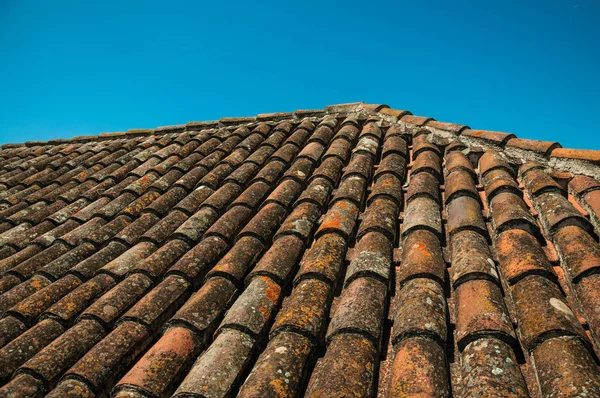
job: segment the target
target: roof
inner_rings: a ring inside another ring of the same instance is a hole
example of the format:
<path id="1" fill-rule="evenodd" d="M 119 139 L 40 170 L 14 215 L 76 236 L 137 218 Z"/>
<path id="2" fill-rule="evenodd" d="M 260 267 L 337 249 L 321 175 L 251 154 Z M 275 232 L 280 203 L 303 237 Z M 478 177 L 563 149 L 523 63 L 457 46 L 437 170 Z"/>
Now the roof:
<path id="1" fill-rule="evenodd" d="M 0 396 L 90 397 L 100 395 L 119 397 L 243 397 L 494 396 L 600 396 L 599 348 L 600 328 L 600 151 L 564 149 L 557 143 L 522 139 L 508 133 L 476 130 L 380 105 L 356 103 L 329 106 L 324 109 L 270 114 L 41 142 L 2 145 L 0 158 Z"/>

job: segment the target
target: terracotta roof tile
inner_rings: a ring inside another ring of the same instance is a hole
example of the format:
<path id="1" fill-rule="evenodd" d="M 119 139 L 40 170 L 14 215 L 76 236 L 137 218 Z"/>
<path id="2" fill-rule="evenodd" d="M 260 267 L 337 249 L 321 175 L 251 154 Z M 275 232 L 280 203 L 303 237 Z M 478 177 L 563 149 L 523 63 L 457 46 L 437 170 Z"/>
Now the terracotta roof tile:
<path id="1" fill-rule="evenodd" d="M 426 172 L 430 173 L 439 180 L 441 181 L 442 175 L 440 157 L 437 153 L 430 151 L 426 151 L 419 154 L 413 163 L 411 170 L 412 175 L 422 172 Z"/>
<path id="2" fill-rule="evenodd" d="M 489 150 L 484 153 L 479 160 L 479 166 L 480 172 L 483 177 L 492 170 L 501 169 L 514 176 L 514 170 L 508 163 L 504 157 L 499 153 L 493 150 Z"/>
<path id="3" fill-rule="evenodd" d="M 187 376 L 175 392 L 174 396 L 181 396 L 185 394 L 198 393 L 206 390 L 223 395 L 227 395 L 233 389 L 238 375 L 248 364 L 251 358 L 251 350 L 253 346 L 253 339 L 245 333 L 232 329 L 227 329 L 218 335 L 215 339 L 214 343 L 195 362 Z M 215 355 L 218 360 L 216 363 L 212 361 Z M 219 369 L 214 367 L 219 365 Z M 212 371 L 216 371 L 213 376 Z"/>
<path id="4" fill-rule="evenodd" d="M 65 331 L 65 329 L 58 321 L 47 319 L 38 323 L 33 327 L 17 337 L 8 344 L 4 346 L 0 352 L 2 355 L 0 362 L 2 369 L 0 372 L 0 379 L 5 380 L 9 379 L 12 373 L 21 365 L 30 359 L 42 349 Z"/>
<path id="5" fill-rule="evenodd" d="M 40 290 L 8 309 L 6 313 L 15 316 L 30 325 L 51 305 L 56 302 L 65 295 L 80 285 L 82 281 L 74 275 L 68 275 L 64 277 Z"/>
<path id="6" fill-rule="evenodd" d="M 432 232 L 439 236 L 442 232 L 442 222 L 438 204 L 434 201 L 427 197 L 417 197 L 408 204 L 404 216 L 404 220 L 402 233 L 404 236 L 414 230 L 424 229 Z"/>
<path id="7" fill-rule="evenodd" d="M 262 355 L 257 361 L 252 371 L 240 389 L 238 397 L 264 396 L 294 396 L 301 385 L 303 372 L 306 360 L 313 350 L 313 345 L 309 339 L 297 333 L 291 332 L 282 332 L 270 340 Z"/>
<path id="8" fill-rule="evenodd" d="M 60 382 L 55 389 L 50 392 L 47 396 L 56 398 L 61 397 L 67 397 L 71 398 L 80 397 L 90 397 L 90 398 L 95 396 L 93 389 L 85 382 L 79 380 L 73 379 L 65 379 Z"/>
<path id="9" fill-rule="evenodd" d="M 457 312 L 457 331 L 456 336 L 458 347 L 462 351 L 469 342 L 476 340 L 480 336 L 488 337 L 494 335 L 500 340 L 516 343 L 516 338 L 508 312 L 504 304 L 502 293 L 499 286 L 494 282 L 484 279 L 476 279 L 462 283 L 455 288 Z"/>
<path id="10" fill-rule="evenodd" d="M 406 195 L 406 202 L 409 203 L 414 199 L 420 197 L 426 197 L 431 199 L 440 204 L 441 201 L 439 189 L 439 182 L 435 176 L 431 173 L 420 173 L 414 174 L 412 172 L 409 186 L 408 187 Z"/>
<path id="11" fill-rule="evenodd" d="M 464 150 L 468 149 L 467 145 L 458 140 L 452 140 L 446 147 L 446 153 L 448 154 L 452 152 L 464 151 Z"/>
<path id="12" fill-rule="evenodd" d="M 554 149 L 562 147 L 559 143 L 555 142 L 551 142 L 535 140 L 524 139 L 518 138 L 510 138 L 506 143 L 507 147 L 536 152 L 544 156 L 548 156 L 552 153 Z"/>
<path id="13" fill-rule="evenodd" d="M 482 210 L 478 200 L 469 196 L 461 196 L 453 199 L 447 206 L 448 217 L 447 224 L 447 231 L 451 236 L 463 230 L 472 230 L 484 235 L 486 234 L 487 228 L 482 217 L 481 212 Z"/>
<path id="14" fill-rule="evenodd" d="M 433 120 L 432 118 L 424 117 L 422 116 L 406 115 L 401 118 L 402 123 L 403 122 L 413 124 L 418 126 L 422 126 L 429 122 Z"/>
<path id="15" fill-rule="evenodd" d="M 115 280 L 107 274 L 100 274 L 74 289 L 56 302 L 42 314 L 42 318 L 59 319 L 66 323 L 73 321 L 77 315 L 91 304 L 105 292 L 115 284 Z"/>
<path id="16" fill-rule="evenodd" d="M 367 338 L 358 334 L 345 334 L 333 338 L 328 349 L 328 354 L 317 364 L 307 388 L 306 397 L 327 395 L 334 390 L 334 396 L 348 396 L 352 395 L 369 396 L 373 390 L 372 377 L 377 354 L 374 344 Z"/>
<path id="17" fill-rule="evenodd" d="M 322 334 L 327 318 L 327 312 L 331 303 L 332 288 L 331 285 L 318 279 L 306 279 L 297 283 L 290 296 L 284 301 L 283 306 L 276 319 L 271 330 L 271 335 L 276 335 L 291 330 L 296 330 L 302 334 L 311 336 L 314 339 L 318 339 Z"/>
<path id="18" fill-rule="evenodd" d="M 48 383 L 55 383 L 61 374 L 62 374 L 99 341 L 104 337 L 105 333 L 103 328 L 98 322 L 91 320 L 82 320 L 57 338 L 39 352 L 32 358 L 26 362 L 17 370 L 17 374 L 22 372 L 35 375 L 40 379 Z"/>
<path id="19" fill-rule="evenodd" d="M 554 192 L 548 192 L 540 195 L 537 199 L 537 203 L 541 212 L 541 218 L 543 223 L 550 233 L 553 234 L 564 225 L 577 224 L 591 233 L 593 229 L 590 223 L 564 196 Z"/>
<path id="20" fill-rule="evenodd" d="M 565 334 L 580 337 L 584 343 L 588 341 L 586 335 L 574 314 L 565 302 L 556 285 L 541 276 L 532 275 L 515 284 L 512 290 L 518 319 L 521 321 L 520 330 L 525 347 L 531 351 L 535 348 L 549 331 L 561 331 Z M 536 295 L 527 294 L 526 291 L 537 291 Z"/>
<path id="21" fill-rule="evenodd" d="M 261 114 L 257 115 L 257 119 L 260 120 L 266 120 L 270 121 L 277 120 L 284 120 L 289 119 L 293 117 L 293 114 L 290 112 L 281 112 L 277 113 L 273 113 Z"/>
<path id="22" fill-rule="evenodd" d="M 441 285 L 444 283 L 446 271 L 439 239 L 435 234 L 427 230 L 416 230 L 404 240 L 403 245 L 402 260 L 399 267 L 396 272 L 398 280 L 401 286 L 407 281 L 414 278 L 426 276 L 437 281 Z"/>
<path id="23" fill-rule="evenodd" d="M 568 148 L 556 148 L 550 153 L 550 157 L 560 160 L 577 160 L 586 161 L 596 165 L 600 164 L 600 151 L 596 150 L 566 149 Z"/>
<path id="24" fill-rule="evenodd" d="M 420 134 L 422 135 L 415 136 L 412 141 L 413 147 L 413 155 L 412 153 L 413 160 L 417 158 L 419 154 L 425 151 L 432 151 L 441 156 L 441 152 L 438 146 L 434 144 L 429 141 L 430 134 Z"/>
<path id="25" fill-rule="evenodd" d="M 338 334 L 359 333 L 373 340 L 377 340 L 380 336 L 383 319 L 383 312 L 385 305 L 385 298 L 387 291 L 387 286 L 380 281 L 367 277 L 361 277 L 351 281 L 344 289 L 332 317 L 327 333 L 327 340 L 330 341 Z"/>
<path id="26" fill-rule="evenodd" d="M 483 279 L 498 283 L 499 278 L 486 237 L 479 231 L 474 231 L 466 229 L 454 234 L 451 239 L 452 255 L 452 268 L 451 273 L 452 283 L 455 288 L 465 281 L 475 278 Z"/>
<path id="27" fill-rule="evenodd" d="M 392 366 L 392 374 L 390 382 L 390 393 L 396 395 L 416 395 L 447 396 L 449 391 L 448 378 L 448 372 L 445 366 L 441 365 L 445 362 L 446 356 L 442 347 L 436 342 L 428 338 L 419 337 L 403 340 L 397 345 L 396 352 Z"/>
<path id="28" fill-rule="evenodd" d="M 566 193 L 558 183 L 542 169 L 536 168 L 531 168 L 527 170 L 526 174 L 522 172 L 521 176 L 524 183 L 531 195 L 538 196 L 545 192 L 557 192 L 566 197 Z"/>
<path id="29" fill-rule="evenodd" d="M 434 340 L 440 342 L 445 342 L 447 338 L 446 311 L 446 304 L 442 287 L 436 282 L 432 280 L 424 278 L 415 278 L 406 282 L 399 293 L 399 300 L 397 304 L 397 310 L 393 318 L 395 327 L 392 332 L 392 341 L 397 342 L 415 335 L 419 335 L 428 336 Z"/>
<path id="30" fill-rule="evenodd" d="M 444 195 L 446 204 L 462 196 L 468 196 L 477 200 L 480 201 L 479 195 L 473 179 L 473 174 L 461 168 L 454 168 L 454 172 L 450 174 L 446 177 L 446 182 Z"/>
<path id="31" fill-rule="evenodd" d="M 571 394 L 580 394 L 584 392 L 594 394 L 600 393 L 600 386 L 597 379 L 597 370 L 591 366 L 591 356 L 587 349 L 582 345 L 580 341 L 572 337 L 562 337 L 545 341 L 533 353 L 537 366 L 541 375 L 540 380 L 540 387 L 543 394 L 550 396 L 558 396 L 566 393 Z M 559 350 L 564 354 L 556 357 L 552 354 Z M 573 366 L 576 362 L 579 366 Z"/>
<path id="32" fill-rule="evenodd" d="M 465 154 L 459 151 L 448 151 L 448 146 L 446 149 L 445 164 L 446 174 L 450 173 L 457 170 L 461 170 L 469 173 L 475 180 L 476 177 L 473 166 Z"/>
<path id="33" fill-rule="evenodd" d="M 347 246 L 344 238 L 336 233 L 328 233 L 316 239 L 313 245 L 307 253 L 300 264 L 300 268 L 297 274 L 295 283 L 305 278 L 317 278 L 323 279 L 333 284 L 337 280 L 339 271 L 341 268 L 346 254 Z"/>
<path id="34" fill-rule="evenodd" d="M 393 117 L 397 119 L 401 119 L 403 116 L 411 114 L 410 113 L 410 112 L 403 110 L 398 110 L 390 108 L 382 108 L 384 109 L 379 109 L 379 113 L 384 115 Z"/>
<path id="35" fill-rule="evenodd" d="M 588 176 L 582 175 L 576 175 L 569 183 L 569 187 L 575 192 L 580 195 L 587 193 L 590 191 L 600 189 L 600 182 Z"/>
<path id="36" fill-rule="evenodd" d="M 461 356 L 463 360 L 461 366 L 462 388 L 466 391 L 471 391 L 476 394 L 504 395 L 525 396 L 529 395 L 527 386 L 512 348 L 501 339 L 490 337 L 484 337 L 466 345 Z"/>
<path id="37" fill-rule="evenodd" d="M 490 204 L 492 214 L 492 218 L 497 229 L 500 232 L 514 228 L 519 228 L 527 231 L 534 235 L 541 241 L 542 238 L 536 220 L 521 197 L 511 192 L 501 192 L 493 197 Z"/>
<path id="38" fill-rule="evenodd" d="M 471 130 L 469 129 L 462 132 L 461 136 L 472 138 L 476 138 L 488 143 L 500 146 L 505 146 L 511 138 L 515 138 L 514 134 L 493 131 L 481 130 Z"/>
<path id="39" fill-rule="evenodd" d="M 29 374 L 24 373 L 16 375 L 7 383 L 2 387 L 2 393 L 8 396 L 34 396 L 43 392 L 44 390 L 44 385 L 43 381 Z"/>
<path id="40" fill-rule="evenodd" d="M 580 203 L 590 214 L 593 223 L 594 223 L 597 229 L 599 224 L 600 225 L 599 221 L 600 211 L 600 191 L 590 191 L 582 197 Z M 583 213 L 586 211 L 579 208 L 577 209 Z M 575 201 L 574 205 L 578 204 Z"/>
<path id="41" fill-rule="evenodd" d="M 149 337 L 149 333 L 143 326 L 135 322 L 123 322 L 116 326 L 113 331 L 105 337 L 91 349 L 73 366 L 65 373 L 65 379 L 56 387 L 60 389 L 62 384 L 68 380 L 74 378 L 85 381 L 87 385 L 91 385 L 93 390 L 97 391 L 102 389 L 110 378 L 110 372 L 114 370 L 117 366 L 129 365 L 135 355 L 140 349 L 145 340 Z"/>
<path id="42" fill-rule="evenodd" d="M 509 192 L 521 197 L 523 196 L 522 192 L 516 180 L 504 169 L 495 169 L 488 172 L 482 179 L 485 189 L 488 201 L 492 201 L 497 194 L 504 192 Z"/>
<path id="43" fill-rule="evenodd" d="M 469 127 L 464 125 L 454 123 L 442 122 L 434 120 L 431 120 L 426 123 L 426 127 L 431 127 L 452 132 L 456 134 L 460 134 L 463 130 L 468 129 L 469 129 Z"/>
<path id="44" fill-rule="evenodd" d="M 485 396 L 578 393 L 598 394 L 600 375 L 592 361 L 592 349 L 600 344 L 599 252 L 596 233 L 600 231 L 600 173 L 594 151 L 562 149 L 558 143 L 530 140 L 418 116 L 377 104 L 352 103 L 329 106 L 322 110 L 267 114 L 77 138 L 3 146 L 0 150 L 0 383 L 0 395 L 96 396 L 134 397 L 195 394 L 254 396 L 460 395 L 468 391 Z"/>
<path id="45" fill-rule="evenodd" d="M 325 111 L 324 111 L 320 109 L 315 109 L 317 110 L 296 110 L 294 113 L 295 116 L 300 118 L 307 117 L 315 117 L 321 116 L 325 114 Z"/>
<path id="46" fill-rule="evenodd" d="M 538 274 L 547 275 L 550 279 L 554 278 L 554 274 L 550 265 L 541 248 L 534 237 L 528 233 L 520 229 L 512 229 L 500 234 L 496 241 L 496 246 L 499 259 L 503 273 L 511 285 L 529 275 Z"/>

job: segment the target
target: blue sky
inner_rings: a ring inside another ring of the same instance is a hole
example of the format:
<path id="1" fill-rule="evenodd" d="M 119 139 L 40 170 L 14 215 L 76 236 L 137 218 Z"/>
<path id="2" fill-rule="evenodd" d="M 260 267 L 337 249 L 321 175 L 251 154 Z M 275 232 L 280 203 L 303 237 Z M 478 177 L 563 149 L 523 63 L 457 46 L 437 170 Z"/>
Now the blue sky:
<path id="1" fill-rule="evenodd" d="M 419 1 L 339 2 L 305 1 L 301 2 L 107 1 L 6 1 L 0 1 L 0 143 L 68 137 L 139 128 L 298 109 L 322 108 L 329 104 L 359 101 L 384 104 L 441 120 L 462 123 L 477 128 L 512 132 L 521 137 L 560 141 L 564 146 L 600 149 L 600 0 L 580 0 L 526 2 L 494 1 Z"/>

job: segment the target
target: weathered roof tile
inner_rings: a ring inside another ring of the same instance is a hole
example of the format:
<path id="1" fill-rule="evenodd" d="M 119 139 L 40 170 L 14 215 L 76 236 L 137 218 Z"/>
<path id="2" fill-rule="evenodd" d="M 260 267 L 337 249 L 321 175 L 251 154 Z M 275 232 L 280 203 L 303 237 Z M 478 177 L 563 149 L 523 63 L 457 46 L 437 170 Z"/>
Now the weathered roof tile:
<path id="1" fill-rule="evenodd" d="M 595 239 L 600 225 L 600 171 L 597 151 L 564 149 L 554 142 L 537 141 L 435 120 L 377 104 L 353 103 L 327 106 L 324 110 L 275 113 L 61 140 L 2 146 L 0 153 L 0 279 L 0 395 L 94 396 L 101 394 L 123 398 L 170 395 L 309 396 L 420 395 L 443 396 L 464 394 L 523 396 L 539 390 L 545 397 L 578 392 L 599 395 L 600 375 L 591 354 L 600 332 L 600 247 Z"/>

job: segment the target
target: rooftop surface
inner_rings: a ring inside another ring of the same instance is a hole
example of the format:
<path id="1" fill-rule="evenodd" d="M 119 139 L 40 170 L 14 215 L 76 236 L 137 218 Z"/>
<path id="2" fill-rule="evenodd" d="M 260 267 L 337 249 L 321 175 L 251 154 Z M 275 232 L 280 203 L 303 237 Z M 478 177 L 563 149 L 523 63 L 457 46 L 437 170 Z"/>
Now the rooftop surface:
<path id="1" fill-rule="evenodd" d="M 600 151 L 565 149 L 559 143 L 529 140 L 506 133 L 472 129 L 465 125 L 438 121 L 381 105 L 354 103 L 329 106 L 325 109 L 268 114 L 49 141 L 2 145 L 0 158 L 0 397 L 42 396 L 59 397 L 293 397 L 482 396 L 530 397 L 600 396 L 600 244 Z"/>

